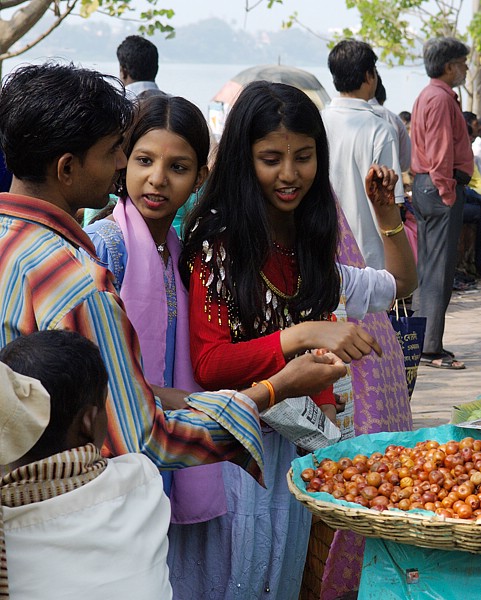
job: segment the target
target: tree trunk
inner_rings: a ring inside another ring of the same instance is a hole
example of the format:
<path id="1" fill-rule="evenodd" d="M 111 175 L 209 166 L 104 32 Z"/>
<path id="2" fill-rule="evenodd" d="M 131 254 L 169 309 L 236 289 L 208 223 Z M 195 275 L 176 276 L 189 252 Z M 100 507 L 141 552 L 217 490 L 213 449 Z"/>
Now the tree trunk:
<path id="1" fill-rule="evenodd" d="M 51 0 L 29 0 L 25 5 L 15 11 L 11 18 L 7 20 L 0 19 L 0 53 L 6 53 L 11 47 L 16 42 L 20 39 L 39 21 L 48 10 Z"/>
<path id="2" fill-rule="evenodd" d="M 472 55 L 473 75 L 471 84 L 472 96 L 472 102 L 469 110 L 477 115 L 481 115 L 481 79 L 480 56 L 477 50 L 473 49 Z M 473 16 L 480 11 L 480 0 L 472 0 L 472 10 Z"/>
<path id="3" fill-rule="evenodd" d="M 481 71 L 478 65 L 474 75 L 472 79 L 471 86 L 472 91 L 471 106 L 466 109 L 469 110 L 477 115 L 481 115 Z M 480 56 L 476 53 L 473 53 L 475 57 L 476 62 L 475 64 L 479 65 Z"/>

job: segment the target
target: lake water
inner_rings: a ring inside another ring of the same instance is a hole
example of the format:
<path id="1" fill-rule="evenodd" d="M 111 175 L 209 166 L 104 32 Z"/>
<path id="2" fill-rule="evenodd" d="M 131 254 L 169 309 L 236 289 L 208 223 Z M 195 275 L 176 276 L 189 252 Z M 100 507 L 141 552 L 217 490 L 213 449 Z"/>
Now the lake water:
<path id="1" fill-rule="evenodd" d="M 157 81 L 159 88 L 168 93 L 184 96 L 196 104 L 207 115 L 209 104 L 215 95 L 227 81 L 244 69 L 253 65 L 211 64 L 174 64 L 164 63 L 160 65 Z M 427 83 L 428 79 L 422 66 L 416 68 L 402 67 L 389 68 L 378 66 L 387 92 L 387 98 L 386 106 L 391 110 L 397 113 L 403 110 L 411 111 L 414 101 L 421 90 Z M 327 67 L 316 68 L 299 66 L 315 75 L 331 97 L 337 95 L 332 83 L 332 78 Z M 118 75 L 118 62 L 84 62 L 80 64 L 87 68 L 94 68 L 110 75 Z M 21 56 L 15 59 L 11 59 L 4 62 L 4 75 L 17 66 L 25 61 Z"/>

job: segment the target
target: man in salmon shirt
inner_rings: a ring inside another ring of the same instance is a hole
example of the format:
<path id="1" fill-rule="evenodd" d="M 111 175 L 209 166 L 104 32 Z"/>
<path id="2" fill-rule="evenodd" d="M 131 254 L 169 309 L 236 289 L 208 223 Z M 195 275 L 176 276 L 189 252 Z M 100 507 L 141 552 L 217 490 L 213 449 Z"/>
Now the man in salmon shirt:
<path id="1" fill-rule="evenodd" d="M 418 274 L 419 286 L 413 297 L 413 307 L 416 315 L 427 317 L 427 326 L 421 363 L 432 367 L 451 369 L 464 369 L 465 365 L 454 357 L 453 353 L 443 348 L 443 339 L 446 311 L 451 297 L 457 257 L 457 248 L 463 220 L 464 188 L 473 174 L 473 156 L 466 126 L 457 96 L 453 89 L 464 84 L 467 70 L 466 60 L 470 50 L 465 44 L 453 38 L 442 37 L 426 41 L 423 52 L 426 71 L 431 80 L 418 97 L 413 108 L 411 125 L 412 158 L 411 167 L 414 177 L 412 200 L 418 227 Z"/>

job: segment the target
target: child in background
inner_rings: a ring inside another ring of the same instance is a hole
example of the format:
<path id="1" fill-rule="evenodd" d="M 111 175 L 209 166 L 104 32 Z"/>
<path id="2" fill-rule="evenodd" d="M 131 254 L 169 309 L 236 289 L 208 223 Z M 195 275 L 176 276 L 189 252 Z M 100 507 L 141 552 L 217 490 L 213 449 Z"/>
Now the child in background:
<path id="1" fill-rule="evenodd" d="M 415 267 L 392 190 L 397 177 L 387 168 L 373 165 L 365 181 L 382 232 L 386 257 L 386 271 L 350 268 L 336 263 L 338 222 L 336 205 L 328 179 L 329 167 L 327 139 L 318 110 L 304 93 L 290 86 L 258 82 L 246 86 L 231 110 L 203 196 L 186 223 L 186 243 L 181 261 L 190 290 L 191 352 L 196 379 L 207 388 L 215 385 L 240 387 L 265 378 L 297 354 L 316 347 L 329 348 L 348 363 L 373 351 L 382 353 L 378 343 L 359 326 L 331 318 L 334 311 L 361 318 L 367 312 L 388 310 L 395 297 L 409 295 L 416 284 Z M 192 527 L 188 539 L 169 538 L 189 569 L 172 569 L 171 580 L 176 597 L 188 597 L 197 590 L 217 590 L 211 597 L 229 599 L 237 596 L 289 600 L 298 596 L 310 527 L 310 515 L 288 492 L 284 477 L 296 452 L 294 446 L 271 429 L 264 428 L 267 491 L 248 479 L 233 465 L 223 467 L 229 513 L 202 528 Z M 334 398 L 316 398 L 331 418 L 335 419 Z"/>
<path id="2" fill-rule="evenodd" d="M 171 599 L 172 593 L 168 578 L 167 555 L 170 508 L 157 467 L 143 454 L 128 454 L 108 460 L 100 456 L 100 449 L 108 428 L 105 404 L 107 393 L 107 373 L 98 349 L 92 342 L 74 332 L 51 329 L 16 338 L 0 351 L 0 361 L 17 373 L 38 379 L 51 397 L 44 410 L 47 417 L 38 435 L 22 448 L 26 453 L 6 456 L 10 470 L 0 481 L 1 499 L 7 557 L 8 585 L 11 600 L 48 600 L 52 598 L 102 600 L 106 598 L 135 598 L 141 600 Z M 16 380 L 17 398 L 6 397 L 6 388 L 2 382 L 2 406 L 14 401 L 12 412 L 30 414 L 33 409 L 30 391 L 24 387 L 20 391 Z M 9 419 L 10 428 L 1 423 L 2 463 L 3 449 L 19 444 L 18 437 L 22 435 L 20 418 Z M 2 570 L 3 584 L 7 574 Z M 38 400 L 34 410 L 39 410 Z"/>

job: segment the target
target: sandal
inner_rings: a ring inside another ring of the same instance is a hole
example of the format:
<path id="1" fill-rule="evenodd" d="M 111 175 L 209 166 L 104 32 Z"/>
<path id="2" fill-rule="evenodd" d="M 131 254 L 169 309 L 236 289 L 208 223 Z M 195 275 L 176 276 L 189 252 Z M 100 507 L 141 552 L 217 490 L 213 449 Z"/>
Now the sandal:
<path id="1" fill-rule="evenodd" d="M 474 289 L 477 285 L 474 283 L 469 283 L 461 281 L 462 280 L 455 279 L 453 283 L 453 290 L 456 291 L 465 291 Z"/>
<path id="2" fill-rule="evenodd" d="M 457 370 L 462 370 L 466 368 L 465 364 L 460 361 L 455 359 L 452 353 L 444 351 L 443 354 L 423 354 L 420 360 L 420 364 L 431 367 L 435 368 Z"/>

